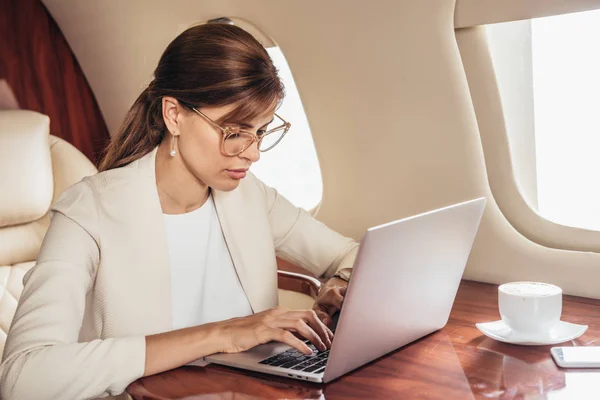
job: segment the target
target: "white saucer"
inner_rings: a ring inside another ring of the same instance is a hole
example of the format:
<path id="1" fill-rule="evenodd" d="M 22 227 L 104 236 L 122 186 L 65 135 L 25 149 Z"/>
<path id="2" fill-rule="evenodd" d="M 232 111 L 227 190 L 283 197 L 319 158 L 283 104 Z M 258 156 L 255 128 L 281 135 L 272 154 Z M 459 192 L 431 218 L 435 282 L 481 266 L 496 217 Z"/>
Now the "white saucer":
<path id="1" fill-rule="evenodd" d="M 588 325 L 580 325 L 562 321 L 559 321 L 549 332 L 541 334 L 527 334 L 514 331 L 505 324 L 501 319 L 497 321 L 484 323 L 477 323 L 476 326 L 484 335 L 496 340 L 507 343 L 523 345 L 552 345 L 572 340 L 581 336 L 588 329 Z"/>

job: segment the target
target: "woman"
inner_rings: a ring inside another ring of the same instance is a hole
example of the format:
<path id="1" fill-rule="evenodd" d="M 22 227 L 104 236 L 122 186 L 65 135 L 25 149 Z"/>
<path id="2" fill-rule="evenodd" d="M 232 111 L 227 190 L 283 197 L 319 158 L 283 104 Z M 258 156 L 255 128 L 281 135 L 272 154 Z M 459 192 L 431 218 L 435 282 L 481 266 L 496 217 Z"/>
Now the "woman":
<path id="1" fill-rule="evenodd" d="M 332 332 L 327 328 L 331 314 L 341 306 L 346 282 L 332 277 L 320 292 L 315 311 L 290 311 L 277 307 L 276 254 L 320 275 L 330 277 L 340 270 L 352 266 L 358 244 L 332 231 L 286 200 L 249 173 L 248 168 L 259 159 L 259 152 L 275 146 L 291 126 L 274 112 L 283 97 L 283 88 L 266 50 L 248 33 L 232 25 L 208 24 L 187 29 L 168 46 L 160 60 L 152 81 L 131 107 L 120 130 L 109 145 L 99 173 L 69 188 L 53 207 L 53 218 L 35 266 L 24 278 L 25 287 L 8 336 L 0 372 L 2 399 L 76 399 L 120 395 L 133 380 L 178 367 L 215 352 L 240 352 L 273 340 L 282 341 L 308 354 L 312 351 L 296 336 L 308 338 L 319 350 L 331 346 Z"/>

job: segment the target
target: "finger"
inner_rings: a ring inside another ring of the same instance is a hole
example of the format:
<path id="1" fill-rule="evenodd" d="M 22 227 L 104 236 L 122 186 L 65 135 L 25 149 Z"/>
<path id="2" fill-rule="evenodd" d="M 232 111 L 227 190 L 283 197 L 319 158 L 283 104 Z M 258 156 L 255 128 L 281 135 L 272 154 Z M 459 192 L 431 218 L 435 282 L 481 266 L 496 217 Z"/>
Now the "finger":
<path id="1" fill-rule="evenodd" d="M 344 298 L 340 293 L 339 289 L 333 289 L 330 291 L 318 301 L 320 307 L 323 309 L 331 316 L 337 311 L 341 310 L 342 305 Z"/>
<path id="2" fill-rule="evenodd" d="M 331 347 L 331 338 L 329 335 L 330 330 L 317 316 L 315 312 L 311 310 L 306 312 L 307 316 L 302 320 L 319 338 L 319 339 L 323 344 L 323 348 L 318 348 L 322 351 L 324 351 Z"/>
<path id="3" fill-rule="evenodd" d="M 333 339 L 334 335 L 330 328 L 333 326 L 333 320 L 332 316 L 330 316 L 328 308 L 316 302 L 313 309 L 317 314 L 317 315 L 321 321 L 325 324 L 328 329 L 328 335 L 331 342 Z M 334 314 L 335 310 L 331 313 Z"/>
<path id="4" fill-rule="evenodd" d="M 331 329 L 333 323 L 333 320 L 326 311 L 322 311 L 324 310 L 320 308 L 316 304 L 314 309 L 313 309 L 317 315 L 317 316 L 323 323 L 328 328 L 327 331 L 328 336 L 330 341 L 334 341 L 333 340 L 334 335 Z"/>
<path id="5" fill-rule="evenodd" d="M 283 329 L 274 329 L 272 339 L 279 341 L 288 345 L 294 348 L 304 354 L 309 355 L 313 354 L 312 350 L 301 340 L 295 337 L 290 331 Z"/>
<path id="6" fill-rule="evenodd" d="M 331 314 L 329 310 L 330 307 L 335 307 L 330 303 L 332 302 L 328 299 L 328 295 L 327 297 L 323 297 L 317 300 L 313 307 L 313 310 L 318 310 L 324 313 L 329 317 Z"/>
<path id="7" fill-rule="evenodd" d="M 325 325 L 329 325 L 331 318 L 330 318 L 328 313 L 322 309 L 317 305 L 316 304 L 314 309 L 313 307 L 313 312 L 314 310 L 317 315 L 317 316 Z"/>
<path id="8" fill-rule="evenodd" d="M 346 292 L 346 287 L 344 287 L 334 291 L 333 301 L 332 302 L 337 311 L 341 310 L 342 305 L 344 300 L 344 296 Z"/>
<path id="9" fill-rule="evenodd" d="M 307 340 L 298 332 L 292 331 L 291 331 L 293 335 L 303 341 Z M 332 335 L 330 338 L 331 341 L 333 338 L 333 336 Z M 331 334 L 333 335 L 333 333 Z"/>
<path id="10" fill-rule="evenodd" d="M 331 348 L 331 331 L 327 326 L 318 316 L 315 310 L 305 311 L 300 311 L 300 316 L 320 337 L 325 344 L 326 344 L 327 348 Z"/>
<path id="11" fill-rule="evenodd" d="M 316 331 L 300 317 L 292 317 L 281 320 L 282 326 L 279 327 L 286 329 L 294 331 L 299 333 L 305 338 L 315 345 L 315 347 L 321 351 L 325 351 L 327 348 L 325 342 Z"/>
<path id="12" fill-rule="evenodd" d="M 319 318 L 315 311 L 313 315 L 315 318 L 315 323 L 321 323 L 320 325 L 322 326 L 329 341 L 328 346 L 329 347 L 331 347 L 331 342 L 333 338 L 333 333 L 329 327 L 328 325 L 331 325 L 333 321 L 331 317 L 327 314 L 325 317 L 325 322 L 323 319 Z"/>

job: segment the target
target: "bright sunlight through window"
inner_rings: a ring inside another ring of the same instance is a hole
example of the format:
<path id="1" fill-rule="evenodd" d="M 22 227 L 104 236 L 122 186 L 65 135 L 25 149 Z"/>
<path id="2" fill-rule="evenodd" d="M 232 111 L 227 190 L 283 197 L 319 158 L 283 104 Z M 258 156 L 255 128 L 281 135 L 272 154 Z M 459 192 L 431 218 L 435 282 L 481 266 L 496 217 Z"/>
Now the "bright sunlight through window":
<path id="1" fill-rule="evenodd" d="M 596 230 L 600 230 L 600 27 L 600 11 L 580 13 L 532 20 L 533 77 L 539 213 L 544 217 L 560 224 Z"/>
<path id="2" fill-rule="evenodd" d="M 286 97 L 277 113 L 292 124 L 291 129 L 277 146 L 270 150 L 261 154 L 261 159 L 251 167 L 252 172 L 266 184 L 275 188 L 284 196 L 297 206 L 309 210 L 315 208 L 322 199 L 322 181 L 320 169 L 312 136 L 304 110 L 290 70 L 284 56 L 279 47 L 272 47 L 267 50 L 279 71 L 279 75 L 285 85 Z"/>

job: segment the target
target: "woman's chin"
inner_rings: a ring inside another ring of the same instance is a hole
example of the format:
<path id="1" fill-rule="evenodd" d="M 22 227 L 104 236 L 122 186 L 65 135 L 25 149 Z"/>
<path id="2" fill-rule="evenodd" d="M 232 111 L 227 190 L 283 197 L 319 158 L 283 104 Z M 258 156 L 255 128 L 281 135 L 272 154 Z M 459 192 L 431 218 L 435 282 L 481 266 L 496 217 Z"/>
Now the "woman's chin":
<path id="1" fill-rule="evenodd" d="M 233 179 L 229 178 L 224 178 L 226 179 L 221 179 L 213 185 L 209 185 L 215 190 L 226 192 L 232 191 L 238 187 L 240 183 L 240 180 Z"/>

